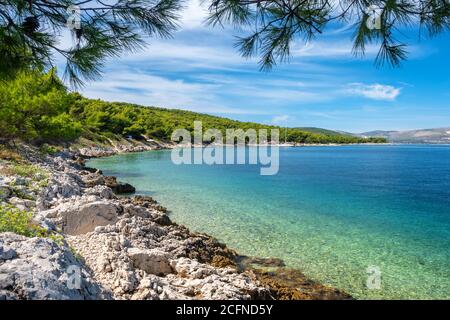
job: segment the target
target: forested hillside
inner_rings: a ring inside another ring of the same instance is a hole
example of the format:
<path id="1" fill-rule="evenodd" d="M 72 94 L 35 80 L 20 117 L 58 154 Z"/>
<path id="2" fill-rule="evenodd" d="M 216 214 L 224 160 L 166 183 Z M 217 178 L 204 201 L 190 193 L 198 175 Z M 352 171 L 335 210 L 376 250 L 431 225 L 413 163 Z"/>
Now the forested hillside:
<path id="1" fill-rule="evenodd" d="M 228 128 L 255 129 L 265 128 L 269 129 L 278 127 L 248 122 L 241 122 L 220 117 L 186 111 L 142 106 L 125 103 L 103 101 L 84 98 L 78 93 L 69 92 L 55 75 L 54 70 L 46 75 L 36 71 L 28 71 L 18 75 L 15 79 L 0 83 L 0 139 L 5 140 L 17 139 L 38 144 L 47 142 L 53 143 L 74 141 L 81 137 L 94 141 L 101 141 L 105 139 L 113 139 L 118 136 L 132 137 L 136 139 L 151 138 L 164 141 L 169 140 L 174 129 L 183 128 L 193 131 L 194 121 L 202 121 L 204 130 L 213 128 L 224 131 Z M 282 141 L 286 132 L 286 141 L 302 143 L 352 143 L 385 142 L 385 138 L 365 138 L 336 134 L 327 134 L 326 130 L 319 132 L 313 132 L 297 128 L 281 129 Z"/>

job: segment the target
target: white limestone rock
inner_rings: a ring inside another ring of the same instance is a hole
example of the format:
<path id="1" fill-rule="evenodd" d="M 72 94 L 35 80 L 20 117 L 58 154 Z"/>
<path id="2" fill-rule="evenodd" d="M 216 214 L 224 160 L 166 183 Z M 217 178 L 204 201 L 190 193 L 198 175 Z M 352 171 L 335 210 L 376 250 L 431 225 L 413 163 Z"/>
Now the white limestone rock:
<path id="1" fill-rule="evenodd" d="M 149 249 L 129 248 L 127 252 L 132 261 L 134 267 L 142 270 L 148 273 L 157 275 L 162 276 L 173 272 L 172 268 L 169 262 L 169 255 L 161 250 L 155 249 Z"/>
<path id="2" fill-rule="evenodd" d="M 71 201 L 61 203 L 57 207 L 41 212 L 40 215 L 45 218 L 52 220 L 57 226 L 61 228 L 64 233 L 71 235 L 83 234 L 94 230 L 98 226 L 102 226 L 115 223 L 120 212 L 120 207 L 114 203 L 106 200 L 91 201 L 85 198 L 83 199 L 75 199 Z"/>
<path id="3" fill-rule="evenodd" d="M 0 233 L 0 300 L 7 299 L 71 299 L 75 300 L 96 299 L 107 299 L 111 297 L 109 293 L 95 282 L 87 270 L 72 254 L 66 247 L 60 247 L 50 239 L 38 238 L 28 238 L 11 233 Z"/>

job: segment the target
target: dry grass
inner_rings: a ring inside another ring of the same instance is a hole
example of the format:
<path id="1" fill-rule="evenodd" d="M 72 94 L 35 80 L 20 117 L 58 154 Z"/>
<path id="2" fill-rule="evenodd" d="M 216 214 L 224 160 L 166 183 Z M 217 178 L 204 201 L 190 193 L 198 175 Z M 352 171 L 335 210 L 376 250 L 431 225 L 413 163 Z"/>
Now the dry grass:
<path id="1" fill-rule="evenodd" d="M 16 151 L 8 147 L 0 145 L 0 159 L 11 161 L 16 161 L 14 162 L 22 161 L 23 159 L 20 154 Z"/>

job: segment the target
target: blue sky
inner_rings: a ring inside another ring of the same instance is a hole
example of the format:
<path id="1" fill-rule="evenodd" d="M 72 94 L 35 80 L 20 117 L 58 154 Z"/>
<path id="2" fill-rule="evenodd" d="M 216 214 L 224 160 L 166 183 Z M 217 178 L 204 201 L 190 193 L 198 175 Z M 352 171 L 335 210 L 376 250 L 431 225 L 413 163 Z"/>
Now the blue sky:
<path id="1" fill-rule="evenodd" d="M 270 72 L 260 72 L 256 59 L 247 60 L 239 56 L 233 46 L 235 30 L 208 27 L 203 24 L 205 13 L 196 0 L 192 0 L 183 15 L 182 27 L 171 40 L 151 39 L 149 45 L 144 51 L 109 61 L 105 65 L 103 78 L 86 86 L 82 91 L 85 96 L 112 101 L 125 101 L 144 105 L 183 109 L 223 116 L 235 119 L 292 126 L 311 126 L 355 132 L 362 132 L 376 129 L 391 130 L 401 130 L 450 126 L 450 33 L 445 34 L 431 40 L 424 38 L 420 42 L 415 34 L 406 32 L 404 38 L 409 45 L 409 59 L 399 70 L 386 67 L 378 69 L 372 65 L 377 47 L 369 46 L 365 58 L 356 58 L 351 55 L 351 31 L 343 27 L 325 34 L 309 44 L 298 42 L 292 48 L 293 55 L 289 64 L 279 64 Z"/>

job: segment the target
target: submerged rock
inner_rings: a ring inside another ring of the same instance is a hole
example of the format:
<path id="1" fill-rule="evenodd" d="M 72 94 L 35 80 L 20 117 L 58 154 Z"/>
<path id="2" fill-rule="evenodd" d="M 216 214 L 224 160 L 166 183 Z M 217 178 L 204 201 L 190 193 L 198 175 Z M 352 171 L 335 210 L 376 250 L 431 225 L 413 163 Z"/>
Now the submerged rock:
<path id="1" fill-rule="evenodd" d="M 265 258 L 257 257 L 239 256 L 237 259 L 238 264 L 244 269 L 251 267 L 262 268 L 271 268 L 284 267 L 285 265 L 284 261 L 282 259 L 276 258 Z"/>
<path id="2" fill-rule="evenodd" d="M 112 176 L 105 176 L 104 179 L 105 185 L 112 189 L 116 194 L 127 194 L 136 192 L 135 187 L 127 183 L 121 183 L 117 181 L 116 177 Z"/>
<path id="3" fill-rule="evenodd" d="M 272 271 L 256 270 L 254 271 L 258 280 L 269 288 L 272 296 L 278 300 L 349 300 L 353 298 L 346 293 L 311 280 L 307 278 L 304 274 L 297 270 L 285 268 L 279 268 Z"/>

